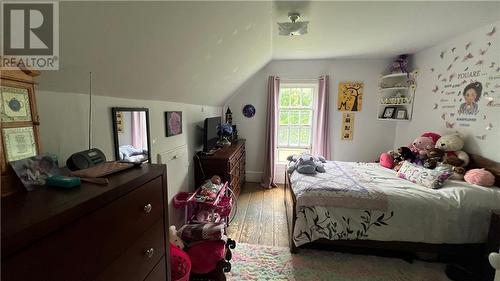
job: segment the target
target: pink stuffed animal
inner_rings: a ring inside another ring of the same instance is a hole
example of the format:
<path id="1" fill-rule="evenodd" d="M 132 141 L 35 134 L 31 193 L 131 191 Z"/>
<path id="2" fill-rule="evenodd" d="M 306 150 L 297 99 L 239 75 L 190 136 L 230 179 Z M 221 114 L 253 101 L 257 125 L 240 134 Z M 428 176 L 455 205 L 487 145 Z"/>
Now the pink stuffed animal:
<path id="1" fill-rule="evenodd" d="M 412 142 L 411 146 L 413 147 L 409 148 L 414 152 L 416 156 L 425 157 L 426 155 L 427 149 L 433 148 L 435 144 L 432 138 L 428 137 L 418 137 Z"/>

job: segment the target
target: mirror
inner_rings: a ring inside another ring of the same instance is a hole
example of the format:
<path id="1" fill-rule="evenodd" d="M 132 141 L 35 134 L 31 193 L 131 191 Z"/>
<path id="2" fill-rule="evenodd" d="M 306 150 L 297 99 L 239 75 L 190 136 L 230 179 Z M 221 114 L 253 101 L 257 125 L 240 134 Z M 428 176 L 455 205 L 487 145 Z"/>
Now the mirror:
<path id="1" fill-rule="evenodd" d="M 114 107 L 112 110 L 112 115 L 114 136 L 115 148 L 115 159 L 119 161 L 130 162 L 145 162 L 151 160 L 150 149 L 149 118 L 149 112 L 147 108 L 128 108 Z"/>

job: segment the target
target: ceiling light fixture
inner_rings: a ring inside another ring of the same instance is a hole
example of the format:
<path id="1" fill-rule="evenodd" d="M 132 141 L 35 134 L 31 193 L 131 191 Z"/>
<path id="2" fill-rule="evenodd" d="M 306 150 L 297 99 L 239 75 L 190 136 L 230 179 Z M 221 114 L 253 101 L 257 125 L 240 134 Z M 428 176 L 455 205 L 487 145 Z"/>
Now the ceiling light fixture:
<path id="1" fill-rule="evenodd" d="M 287 15 L 291 21 L 291 22 L 276 23 L 279 25 L 279 35 L 290 36 L 303 35 L 308 33 L 307 28 L 309 21 L 298 21 L 300 18 L 300 14 L 291 12 Z"/>

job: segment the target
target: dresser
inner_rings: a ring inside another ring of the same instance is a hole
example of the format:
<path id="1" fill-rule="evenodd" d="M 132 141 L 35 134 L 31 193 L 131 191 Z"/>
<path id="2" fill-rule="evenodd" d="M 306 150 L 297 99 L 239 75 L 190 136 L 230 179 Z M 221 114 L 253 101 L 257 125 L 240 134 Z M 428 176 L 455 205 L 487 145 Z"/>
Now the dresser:
<path id="1" fill-rule="evenodd" d="M 20 280 L 24 281 L 37 280 L 63 281 L 104 280 L 136 281 L 140 280 L 157 281 L 170 280 L 169 267 L 168 226 L 166 165 L 156 165 L 144 164 L 139 167 L 130 169 L 110 176 L 108 185 L 100 185 L 84 183 L 79 187 L 67 190 L 49 187 L 30 192 L 18 192 L 1 199 L 2 220 L 1 225 L 2 259 L 1 270 L 2 280 L 8 281 Z"/>
<path id="2" fill-rule="evenodd" d="M 198 153 L 194 156 L 195 168 L 195 182 L 197 187 L 201 185 L 206 179 L 208 179 L 214 175 L 219 175 L 223 182 L 229 182 L 231 188 L 237 197 L 239 194 L 242 186 L 245 181 L 245 165 L 246 161 L 245 144 L 245 140 L 241 140 L 234 141 L 231 146 L 222 148 L 218 150 L 212 155 L 203 155 L 202 153 Z"/>

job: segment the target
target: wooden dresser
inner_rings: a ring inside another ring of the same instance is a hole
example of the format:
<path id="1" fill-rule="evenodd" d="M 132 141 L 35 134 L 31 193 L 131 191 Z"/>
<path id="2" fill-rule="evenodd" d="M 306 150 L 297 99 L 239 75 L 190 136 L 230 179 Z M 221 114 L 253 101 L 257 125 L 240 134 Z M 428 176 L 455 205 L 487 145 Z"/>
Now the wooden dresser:
<path id="1" fill-rule="evenodd" d="M 19 192 L 1 199 L 2 220 L 1 225 L 2 259 L 1 270 L 2 280 L 7 281 L 19 280 L 76 281 L 82 280 L 161 281 L 170 280 L 168 242 L 167 183 L 165 166 L 144 164 L 140 167 L 127 170 L 110 176 L 108 186 L 83 183 L 80 187 L 67 190 L 49 187 L 30 192 Z"/>
<path id="2" fill-rule="evenodd" d="M 246 161 L 245 144 L 245 140 L 239 140 L 230 146 L 219 149 L 214 155 L 202 155 L 199 153 L 194 156 L 195 166 L 195 182 L 197 187 L 201 185 L 205 180 L 215 175 L 221 176 L 223 182 L 228 181 L 236 196 L 240 193 L 242 184 L 245 182 L 245 165 Z"/>

